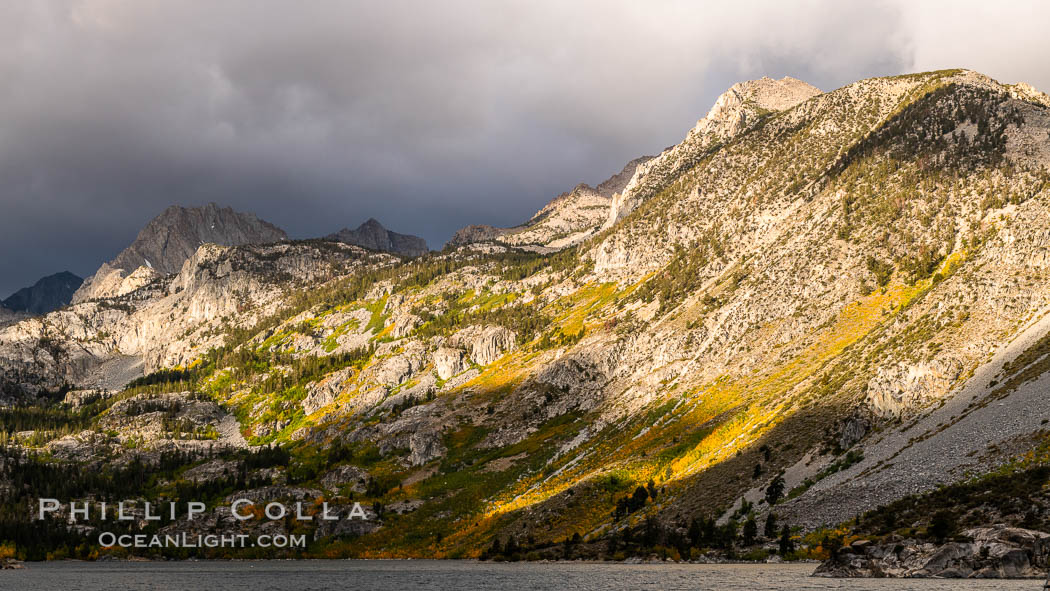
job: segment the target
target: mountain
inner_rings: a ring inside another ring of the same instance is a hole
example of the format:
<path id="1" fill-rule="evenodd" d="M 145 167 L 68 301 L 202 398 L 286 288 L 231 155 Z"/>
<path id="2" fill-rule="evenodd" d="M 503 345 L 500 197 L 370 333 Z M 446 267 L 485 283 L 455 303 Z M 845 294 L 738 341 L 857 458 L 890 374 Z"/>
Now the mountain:
<path id="1" fill-rule="evenodd" d="M 644 200 L 653 195 L 696 164 L 712 150 L 766 119 L 768 115 L 785 111 L 821 93 L 818 88 L 788 76 L 778 81 L 764 77 L 758 80 L 743 82 L 734 85 L 719 97 L 706 116 L 699 120 L 683 141 L 645 163 L 615 196 L 604 227 L 608 227 L 624 217 Z"/>
<path id="2" fill-rule="evenodd" d="M 789 76 L 779 80 L 765 78 L 735 84 L 718 98 L 706 116 L 698 121 L 683 142 L 669 148 L 657 156 L 643 156 L 628 163 L 621 171 L 595 188 L 582 184 L 556 198 L 524 224 L 513 228 L 499 228 L 481 225 L 468 226 L 457 231 L 449 242 L 450 247 L 473 243 L 492 242 L 541 251 L 555 250 L 576 244 L 620 220 L 647 198 L 694 165 L 712 149 L 757 124 L 771 114 L 784 111 L 820 93 L 819 89 Z"/>
<path id="3" fill-rule="evenodd" d="M 32 286 L 21 289 L 2 301 L 2 307 L 15 312 L 27 312 L 34 315 L 41 315 L 67 305 L 71 302 L 73 294 L 83 283 L 83 279 L 67 271 L 43 277 Z"/>
<path id="4" fill-rule="evenodd" d="M 387 252 L 412 257 L 419 256 L 430 252 L 424 239 L 416 236 L 397 233 L 386 229 L 375 218 L 371 218 L 353 230 L 346 228 L 325 237 L 325 239 L 360 246 L 374 251 Z"/>
<path id="5" fill-rule="evenodd" d="M 126 293 L 144 285 L 156 277 L 177 273 L 188 258 L 205 242 L 228 246 L 277 242 L 289 239 L 284 231 L 252 214 L 239 212 L 211 203 L 201 207 L 171 206 L 149 222 L 139 233 L 135 240 L 112 260 L 103 264 L 95 274 L 84 281 L 73 297 L 74 302 Z"/>
<path id="6" fill-rule="evenodd" d="M 501 228 L 483 225 L 471 225 L 458 230 L 449 241 L 448 246 L 453 247 L 474 243 L 491 242 L 539 251 L 557 250 L 580 242 L 596 232 L 607 218 L 610 206 L 615 196 L 620 193 L 643 166 L 654 157 L 644 156 L 630 162 L 618 173 L 594 187 L 581 183 L 572 190 L 558 196 L 540 210 L 524 224 L 511 228 Z"/>
<path id="7" fill-rule="evenodd" d="M 931 545 L 997 524 L 1050 531 L 1050 397 L 1050 98 L 1025 84 L 1007 85 L 967 69 L 865 79 L 825 93 L 792 79 L 735 84 L 679 144 L 626 170 L 611 185 L 567 193 L 536 221 L 478 243 L 472 237 L 414 261 L 327 240 L 234 246 L 200 245 L 179 270 L 122 295 L 98 298 L 0 328 L 0 395 L 42 412 L 21 414 L 8 443 L 34 474 L 62 466 L 67 495 L 98 498 L 100 482 L 120 482 L 126 498 L 169 498 L 172 489 L 212 495 L 209 519 L 221 533 L 310 532 L 309 556 L 559 558 L 693 557 L 766 559 L 772 546 L 789 558 L 864 557 L 866 568 L 896 561 L 879 548 L 917 548 L 932 557 Z M 369 518 L 310 524 L 226 519 L 227 504 L 238 498 L 324 501 L 342 516 L 360 501 Z M 35 499 L 13 486 L 3 510 L 19 516 Z M 97 534 L 56 532 L 86 557 Z M 156 466 L 157 478 L 118 479 L 139 463 Z M 199 523 L 179 518 L 162 533 L 200 532 Z M 26 533 L 17 548 L 47 553 Z M 975 545 L 966 564 L 985 569 Z M 27 481 L 4 467 L 2 483 Z M 62 394 L 68 407 L 47 403 Z"/>

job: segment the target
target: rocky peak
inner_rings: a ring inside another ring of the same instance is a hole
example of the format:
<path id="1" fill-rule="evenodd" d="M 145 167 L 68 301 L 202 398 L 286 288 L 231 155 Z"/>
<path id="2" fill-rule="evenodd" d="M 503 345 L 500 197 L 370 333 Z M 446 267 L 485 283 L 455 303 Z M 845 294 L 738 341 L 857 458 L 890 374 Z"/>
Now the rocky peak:
<path id="1" fill-rule="evenodd" d="M 764 77 L 760 79 L 736 83 L 718 98 L 706 116 L 698 121 L 682 143 L 667 149 L 658 156 L 640 164 L 632 177 L 614 197 L 604 227 L 609 227 L 632 211 L 646 199 L 657 192 L 667 181 L 694 165 L 708 149 L 717 144 L 728 140 L 748 129 L 764 116 L 772 112 L 785 111 L 821 93 L 819 89 L 802 81 L 789 77 L 777 80 Z"/>
<path id="2" fill-rule="evenodd" d="M 139 233 L 134 242 L 113 259 L 105 264 L 77 290 L 73 297 L 74 302 L 126 293 L 139 286 L 140 281 L 135 281 L 133 285 L 124 285 L 136 269 L 146 268 L 139 276 L 162 276 L 177 273 L 185 262 L 202 244 L 211 243 L 227 246 L 271 243 L 289 239 L 284 231 L 250 213 L 239 212 L 211 203 L 201 207 L 171 206 L 149 222 Z"/>
<path id="3" fill-rule="evenodd" d="M 714 139 L 727 139 L 745 129 L 759 117 L 765 113 L 786 110 L 813 96 L 822 93 L 819 89 L 800 80 L 788 77 L 777 80 L 764 77 L 758 80 L 746 81 L 735 84 L 719 97 L 706 116 L 699 120 L 692 133 L 710 135 Z"/>
<path id="4" fill-rule="evenodd" d="M 171 206 L 147 224 L 130 247 L 121 252 L 111 263 L 112 267 L 129 271 L 145 265 L 164 275 L 176 273 L 181 269 L 183 263 L 205 242 L 228 246 L 269 243 L 289 239 L 284 231 L 250 213 L 238 212 L 229 207 L 220 207 L 213 202 L 201 207 Z"/>
<path id="5" fill-rule="evenodd" d="M 83 282 L 83 278 L 66 271 L 40 278 L 33 286 L 20 289 L 2 302 L 2 307 L 14 312 L 24 312 L 35 315 L 41 315 L 68 305 L 71 301 L 73 295 Z"/>
<path id="6" fill-rule="evenodd" d="M 424 239 L 413 235 L 402 234 L 388 230 L 375 218 L 370 218 L 354 230 L 346 228 L 325 237 L 325 239 L 363 247 L 376 251 L 387 252 L 407 256 L 419 256 L 427 253 L 429 249 Z"/>

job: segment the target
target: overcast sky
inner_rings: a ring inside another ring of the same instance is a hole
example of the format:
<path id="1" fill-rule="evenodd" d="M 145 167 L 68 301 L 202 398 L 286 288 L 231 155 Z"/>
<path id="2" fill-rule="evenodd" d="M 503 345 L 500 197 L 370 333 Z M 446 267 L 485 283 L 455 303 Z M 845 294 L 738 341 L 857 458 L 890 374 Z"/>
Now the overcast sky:
<path id="1" fill-rule="evenodd" d="M 141 226 L 170 204 L 197 205 L 211 201 L 256 213 L 298 237 L 318 236 L 376 217 L 393 230 L 420 235 L 438 249 L 458 227 L 475 223 L 510 225 L 522 222 L 554 196 L 580 182 L 598 183 L 633 158 L 677 143 L 727 87 L 740 80 L 791 75 L 828 91 L 860 78 L 948 67 L 971 67 L 1005 82 L 1025 81 L 1050 90 L 1049 3 L 1009 3 L 1009 10 L 982 3 L 759 2 L 476 1 L 362 2 L 131 0 L 39 1 L 0 4 L 0 251 L 0 297 L 60 269 L 86 276 L 132 241 Z"/>

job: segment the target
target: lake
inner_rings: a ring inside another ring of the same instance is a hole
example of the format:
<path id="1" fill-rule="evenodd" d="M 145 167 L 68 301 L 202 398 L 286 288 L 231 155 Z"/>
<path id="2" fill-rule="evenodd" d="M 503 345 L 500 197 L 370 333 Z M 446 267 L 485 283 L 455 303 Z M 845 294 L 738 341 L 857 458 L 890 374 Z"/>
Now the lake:
<path id="1" fill-rule="evenodd" d="M 634 565 L 613 563 L 482 563 L 466 561 L 411 561 L 325 561 L 77 562 L 28 563 L 26 569 L 0 571 L 0 591 L 108 591 L 119 590 L 168 591 L 227 590 L 236 591 L 365 590 L 388 591 L 457 591 L 488 589 L 504 591 L 527 590 L 650 590 L 661 591 L 690 590 L 822 590 L 826 589 L 956 591 L 960 589 L 1015 590 L 1041 590 L 1042 581 L 948 580 L 916 579 L 829 579 L 809 577 L 816 564 L 760 565 L 699 565 L 677 564 Z"/>

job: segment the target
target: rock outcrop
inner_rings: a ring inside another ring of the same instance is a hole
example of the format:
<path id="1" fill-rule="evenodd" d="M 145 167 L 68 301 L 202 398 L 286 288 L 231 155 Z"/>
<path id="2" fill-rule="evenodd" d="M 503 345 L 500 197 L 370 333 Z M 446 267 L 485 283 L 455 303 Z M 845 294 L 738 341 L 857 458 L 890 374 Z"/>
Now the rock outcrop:
<path id="1" fill-rule="evenodd" d="M 998 525 L 967 530 L 961 536 L 968 541 L 954 541 L 939 545 L 908 540 L 899 540 L 881 544 L 860 540 L 838 551 L 837 556 L 822 563 L 815 572 L 814 576 L 833 577 L 984 578 L 1044 578 L 1047 574 L 1047 560 L 1050 555 L 1050 533 Z"/>
<path id="2" fill-rule="evenodd" d="M 211 243 L 226 246 L 273 243 L 289 239 L 284 231 L 252 214 L 239 212 L 212 203 L 201 207 L 171 206 L 147 224 L 132 243 L 112 260 L 103 264 L 92 277 L 87 278 L 71 299 L 75 303 L 94 298 L 118 296 L 134 290 L 152 277 L 171 275 L 179 272 L 183 264 L 202 244 Z M 139 268 L 146 268 L 130 284 L 125 280 Z"/>
<path id="3" fill-rule="evenodd" d="M 177 276 L 161 278 L 127 295 L 82 302 L 37 318 L 31 318 L 0 329 L 0 383 L 8 393 L 17 392 L 19 396 L 33 396 L 71 384 L 94 388 L 117 388 L 146 371 L 188 363 L 223 340 L 222 331 L 215 330 L 231 317 L 251 318 L 281 306 L 285 291 L 333 277 L 374 259 L 390 259 L 389 255 L 372 255 L 355 246 L 322 242 L 310 242 L 228 247 L 205 243 L 185 262 Z"/>
<path id="4" fill-rule="evenodd" d="M 402 234 L 388 230 L 379 222 L 372 217 L 354 230 L 346 228 L 325 237 L 326 240 L 331 240 L 363 247 L 371 250 L 396 254 L 411 257 L 420 256 L 429 252 L 426 241 L 418 236 Z"/>
<path id="5" fill-rule="evenodd" d="M 468 351 L 470 360 L 479 365 L 488 365 L 500 358 L 505 353 L 512 350 L 516 347 L 516 333 L 502 326 L 472 326 L 456 332 L 450 339 L 451 344 Z"/>
<path id="6" fill-rule="evenodd" d="M 899 416 L 910 409 L 919 407 L 932 400 L 940 398 L 955 382 L 961 374 L 962 366 L 958 361 L 949 358 L 935 360 L 929 363 L 911 365 L 902 363 L 878 369 L 876 375 L 869 380 L 867 390 L 867 403 L 874 413 L 884 417 Z"/>
<path id="7" fill-rule="evenodd" d="M 2 301 L 2 307 L 14 312 L 22 312 L 34 315 L 42 315 L 68 305 L 72 300 L 73 295 L 83 282 L 81 278 L 67 271 L 47 276 L 39 280 L 32 286 L 21 289 Z"/>
<path id="8" fill-rule="evenodd" d="M 368 472 L 360 468 L 350 465 L 344 465 L 336 468 L 325 474 L 320 480 L 320 484 L 325 488 L 331 491 L 339 491 L 343 486 L 356 493 L 364 493 L 366 489 L 367 483 L 369 476 Z"/>
<path id="9" fill-rule="evenodd" d="M 462 349 L 449 347 L 440 347 L 435 352 L 433 356 L 436 371 L 440 379 L 447 380 L 465 370 L 469 367 L 466 361 L 466 353 Z"/>

